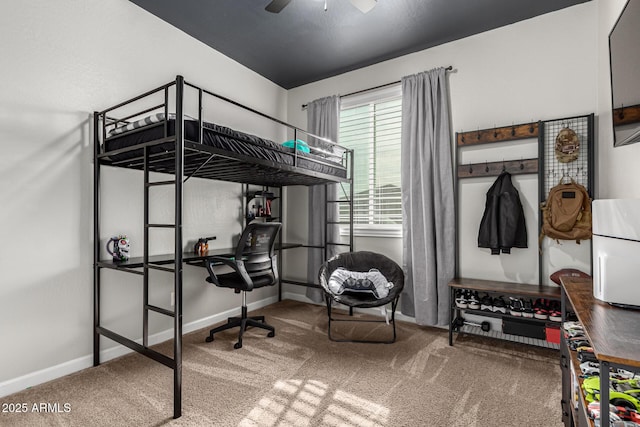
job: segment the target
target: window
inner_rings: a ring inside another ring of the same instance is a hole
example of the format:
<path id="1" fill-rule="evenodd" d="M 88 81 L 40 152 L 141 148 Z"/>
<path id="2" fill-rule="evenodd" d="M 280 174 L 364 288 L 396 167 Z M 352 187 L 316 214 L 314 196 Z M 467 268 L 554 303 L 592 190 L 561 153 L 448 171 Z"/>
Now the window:
<path id="1" fill-rule="evenodd" d="M 339 144 L 354 150 L 354 230 L 358 235 L 388 235 L 399 236 L 402 222 L 400 177 L 401 94 L 400 85 L 382 90 L 343 99 L 340 116 L 339 135 Z M 349 208 L 342 203 L 340 214 L 340 221 L 348 221 Z M 380 234 L 381 230 L 388 232 Z"/>

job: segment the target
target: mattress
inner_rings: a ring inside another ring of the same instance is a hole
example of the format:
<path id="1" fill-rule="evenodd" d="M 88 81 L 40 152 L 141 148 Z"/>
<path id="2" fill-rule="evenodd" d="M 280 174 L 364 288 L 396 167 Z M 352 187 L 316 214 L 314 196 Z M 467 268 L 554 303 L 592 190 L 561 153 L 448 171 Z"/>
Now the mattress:
<path id="1" fill-rule="evenodd" d="M 203 122 L 203 130 L 202 145 L 217 148 L 216 153 L 222 156 L 227 155 L 233 159 L 241 157 L 245 162 L 247 158 L 265 160 L 272 163 L 272 167 L 276 168 L 280 165 L 287 165 L 340 178 L 346 178 L 347 174 L 346 169 L 341 162 L 341 152 L 328 153 L 318 150 L 307 153 L 287 147 L 269 140 L 212 123 Z M 138 158 L 142 155 L 142 149 L 118 152 L 111 155 L 107 154 L 113 151 L 164 138 L 164 116 L 160 114 L 151 118 L 147 117 L 135 123 L 126 125 L 111 131 L 104 144 L 105 160 L 115 163 L 125 161 L 129 159 Z M 199 130 L 198 121 L 191 119 L 184 119 L 184 126 L 185 141 L 197 142 L 199 138 Z M 168 142 L 150 146 L 150 154 L 156 154 L 169 152 L 174 149 L 174 142 Z M 171 115 L 167 121 L 167 134 L 172 137 L 175 133 L 175 120 Z"/>

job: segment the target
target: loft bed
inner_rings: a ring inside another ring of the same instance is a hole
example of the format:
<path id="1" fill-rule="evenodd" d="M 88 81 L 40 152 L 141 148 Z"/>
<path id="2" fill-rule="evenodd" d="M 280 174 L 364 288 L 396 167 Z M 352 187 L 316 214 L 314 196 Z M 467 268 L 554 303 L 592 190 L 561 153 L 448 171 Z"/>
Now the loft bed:
<path id="1" fill-rule="evenodd" d="M 212 123 L 204 122 L 200 123 L 193 119 L 184 119 L 185 154 L 184 175 L 188 176 L 268 186 L 297 185 L 312 185 L 335 181 L 346 181 L 347 172 L 346 166 L 342 164 L 342 157 L 321 149 L 310 148 L 310 154 L 280 145 L 270 140 L 261 138 Z M 143 169 L 143 145 L 151 141 L 166 140 L 175 137 L 176 119 L 171 115 L 165 121 L 163 112 L 155 116 L 159 122 L 146 124 L 149 118 L 132 123 L 133 127 L 128 131 L 105 138 L 104 154 L 101 158 L 103 164 L 128 168 Z M 150 171 L 175 174 L 175 143 L 171 141 L 152 145 L 148 148 L 151 159 L 149 165 Z"/>
<path id="2" fill-rule="evenodd" d="M 94 366 L 100 365 L 100 336 L 104 336 L 171 368 L 174 374 L 174 418 L 180 417 L 182 408 L 182 262 L 195 262 L 203 258 L 183 252 L 183 188 L 186 181 L 193 177 L 269 187 L 325 185 L 335 183 L 346 184 L 345 199 L 351 213 L 349 222 L 350 236 L 348 245 L 325 240 L 322 246 L 305 246 L 323 250 L 326 258 L 328 245 L 344 245 L 353 251 L 353 187 L 352 183 L 353 151 L 227 98 L 186 82 L 182 76 L 177 76 L 175 80 L 94 114 L 94 325 L 93 344 Z M 143 256 L 123 262 L 100 259 L 100 190 L 101 170 L 103 166 L 141 170 L 144 175 L 144 235 Z M 143 276 L 143 327 L 141 344 L 102 326 L 100 314 L 101 286 L 101 271 L 105 267 Z M 204 119 L 204 113 L 213 100 L 270 123 L 292 138 L 284 144 L 233 129 Z M 174 318 L 173 358 L 149 348 L 149 310 Z M 154 224 L 149 222 L 149 194 L 151 187 L 174 185 L 175 224 Z M 175 305 L 173 311 L 149 304 L 149 270 L 164 271 L 174 276 Z M 175 253 L 167 255 L 150 254 L 149 233 L 150 228 L 171 228 L 175 230 Z M 151 180 L 150 172 L 173 175 L 169 180 Z M 197 112 L 192 116 L 185 114 L 189 100 L 185 91 L 190 91 L 192 108 Z M 338 201 L 326 202 L 327 209 Z M 287 247 L 280 236 L 280 248 Z M 293 284 L 303 283 L 286 281 Z"/>
<path id="3" fill-rule="evenodd" d="M 116 119 L 106 115 L 117 108 L 123 108 L 123 103 L 97 114 L 103 123 L 101 152 L 98 156 L 102 164 L 127 168 L 144 169 L 144 147 L 148 147 L 150 160 L 148 167 L 150 171 L 175 174 L 175 167 L 177 130 L 184 139 L 184 176 L 269 186 L 302 185 L 313 185 L 334 182 L 348 182 L 347 173 L 349 150 L 326 139 L 314 135 L 208 91 L 196 87 L 185 82 L 184 84 L 206 94 L 229 102 L 274 121 L 293 130 L 294 136 L 292 141 L 297 147 L 287 147 L 272 141 L 203 120 L 201 115 L 197 119 L 187 116 L 179 121 L 180 113 L 169 113 L 167 103 L 152 108 L 165 110 L 153 115 L 146 115 L 149 111 L 137 112 L 123 119 Z M 303 151 L 303 142 L 298 138 L 301 133 L 309 136 L 308 152 Z M 168 91 L 175 82 L 147 93 L 149 95 L 161 91 Z M 128 120 L 139 116 L 145 116 L 135 121 Z M 181 124 L 182 129 L 176 129 Z"/>

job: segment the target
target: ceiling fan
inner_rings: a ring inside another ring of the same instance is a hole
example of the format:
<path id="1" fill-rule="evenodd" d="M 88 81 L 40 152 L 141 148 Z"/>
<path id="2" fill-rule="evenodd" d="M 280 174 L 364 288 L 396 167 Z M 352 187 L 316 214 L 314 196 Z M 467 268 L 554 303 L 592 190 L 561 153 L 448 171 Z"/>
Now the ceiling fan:
<path id="1" fill-rule="evenodd" d="M 357 8 L 363 13 L 369 12 L 376 4 L 378 0 L 350 0 L 351 4 Z M 273 0 L 266 6 L 265 10 L 272 13 L 278 13 L 293 0 Z M 325 0 L 325 12 L 327 9 L 327 0 Z"/>

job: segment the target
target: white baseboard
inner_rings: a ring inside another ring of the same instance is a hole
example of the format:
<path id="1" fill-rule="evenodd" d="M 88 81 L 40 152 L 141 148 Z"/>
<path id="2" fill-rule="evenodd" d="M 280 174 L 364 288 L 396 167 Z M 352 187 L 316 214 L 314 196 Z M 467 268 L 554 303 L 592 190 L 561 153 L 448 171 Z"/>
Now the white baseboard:
<path id="1" fill-rule="evenodd" d="M 8 380 L 0 383 L 0 398 L 29 388 L 79 371 L 93 366 L 93 354 L 85 356 Z M 188 323 L 183 325 L 183 335 L 222 321 L 232 316 L 239 314 L 239 308 L 234 308 L 220 313 Z M 100 359 L 102 363 L 132 352 L 130 348 L 120 345 L 100 351 Z M 154 345 L 169 340 L 173 338 L 173 329 L 169 329 L 149 336 L 149 345 Z M 248 304 L 249 311 L 255 310 L 277 302 L 277 296 L 274 296 Z M 134 341 L 142 344 L 141 338 Z"/>

